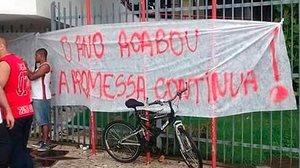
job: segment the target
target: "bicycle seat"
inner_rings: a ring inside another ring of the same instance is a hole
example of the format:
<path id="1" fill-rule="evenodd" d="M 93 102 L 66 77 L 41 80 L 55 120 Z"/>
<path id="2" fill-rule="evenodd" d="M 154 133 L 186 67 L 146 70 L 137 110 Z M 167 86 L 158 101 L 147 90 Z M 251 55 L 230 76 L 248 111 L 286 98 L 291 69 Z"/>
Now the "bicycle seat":
<path id="1" fill-rule="evenodd" d="M 126 107 L 129 108 L 135 108 L 139 106 L 144 106 L 144 103 L 138 101 L 134 99 L 128 99 L 125 103 Z"/>

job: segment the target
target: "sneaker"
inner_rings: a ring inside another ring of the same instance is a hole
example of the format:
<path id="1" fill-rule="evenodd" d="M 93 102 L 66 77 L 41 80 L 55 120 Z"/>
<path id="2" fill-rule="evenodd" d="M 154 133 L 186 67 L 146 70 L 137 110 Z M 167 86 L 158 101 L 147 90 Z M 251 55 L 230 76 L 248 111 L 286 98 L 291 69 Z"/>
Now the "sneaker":
<path id="1" fill-rule="evenodd" d="M 43 141 L 40 141 L 34 144 L 32 144 L 32 147 L 37 148 L 41 148 L 41 147 L 43 143 Z"/>
<path id="2" fill-rule="evenodd" d="M 48 144 L 44 143 L 42 143 L 41 147 L 36 150 L 42 152 L 50 150 L 50 148 Z"/>

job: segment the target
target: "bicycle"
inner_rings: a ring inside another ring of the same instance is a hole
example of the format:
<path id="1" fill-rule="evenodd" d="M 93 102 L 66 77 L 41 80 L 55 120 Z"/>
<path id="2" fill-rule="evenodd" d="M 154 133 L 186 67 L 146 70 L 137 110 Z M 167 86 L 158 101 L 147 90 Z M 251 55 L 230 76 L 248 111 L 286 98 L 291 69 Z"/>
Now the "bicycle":
<path id="1" fill-rule="evenodd" d="M 129 124 L 121 120 L 119 121 L 113 121 L 107 125 L 104 131 L 103 140 L 105 147 L 105 149 L 111 157 L 120 162 L 125 163 L 134 162 L 140 154 L 143 146 L 148 142 L 150 142 L 146 140 L 146 131 L 149 131 L 150 135 L 150 138 L 156 138 L 160 134 L 172 123 L 175 130 L 176 137 L 180 147 L 180 152 L 184 160 L 188 167 L 193 168 L 203 168 L 202 158 L 190 134 L 186 131 L 184 126 L 180 118 L 176 115 L 172 105 L 173 101 L 177 99 L 178 101 L 181 100 L 182 94 L 187 90 L 187 86 L 185 89 L 177 92 L 175 96 L 167 101 L 157 100 L 151 103 L 145 103 L 149 106 L 156 105 L 161 105 L 168 104 L 170 111 L 167 113 L 159 113 L 154 111 L 150 111 L 150 118 L 148 119 L 144 116 L 145 110 L 137 110 L 137 107 L 144 106 L 144 103 L 138 101 L 134 99 L 128 99 L 124 104 L 129 108 L 133 108 L 136 115 L 138 123 L 135 129 Z M 164 123 L 160 128 L 154 127 L 147 129 L 147 122 L 153 123 L 160 119 L 167 119 Z"/>

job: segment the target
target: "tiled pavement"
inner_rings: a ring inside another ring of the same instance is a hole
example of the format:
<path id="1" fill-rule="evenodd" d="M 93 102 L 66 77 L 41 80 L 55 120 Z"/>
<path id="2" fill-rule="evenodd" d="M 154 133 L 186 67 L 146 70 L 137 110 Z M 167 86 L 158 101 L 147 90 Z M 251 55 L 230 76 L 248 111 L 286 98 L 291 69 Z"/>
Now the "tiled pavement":
<path id="1" fill-rule="evenodd" d="M 121 163 L 114 160 L 104 151 L 97 151 L 97 155 L 91 155 L 91 150 L 84 150 L 78 147 L 62 145 L 58 145 L 51 150 L 53 151 L 49 153 L 43 152 L 45 153 L 38 152 L 34 150 L 31 153 L 34 159 L 35 165 L 36 168 L 50 167 L 53 168 L 188 168 L 183 161 L 179 161 L 166 159 L 160 163 L 157 158 L 152 158 L 152 162 L 149 164 L 144 163 L 144 157 L 142 156 L 132 163 Z M 209 165 L 205 165 L 204 168 L 208 168 L 212 166 Z M 28 146 L 35 142 L 30 141 Z"/>

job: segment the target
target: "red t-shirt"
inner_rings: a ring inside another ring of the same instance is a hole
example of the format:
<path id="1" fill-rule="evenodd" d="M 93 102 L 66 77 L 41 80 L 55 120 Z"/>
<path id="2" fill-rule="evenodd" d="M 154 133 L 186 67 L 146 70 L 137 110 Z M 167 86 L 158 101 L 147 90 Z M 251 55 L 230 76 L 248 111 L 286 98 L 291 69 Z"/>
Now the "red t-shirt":
<path id="1" fill-rule="evenodd" d="M 10 106 L 11 107 L 14 118 L 20 118 L 25 117 L 31 115 L 33 115 L 33 109 L 31 103 L 31 88 L 29 79 L 27 75 L 27 70 L 24 61 L 18 56 L 14 54 L 10 54 L 0 58 L 0 62 L 3 61 L 7 62 L 10 67 L 10 73 L 9 78 L 4 88 L 3 88 Z M 6 118 L 6 114 L 2 108 L 1 110 L 4 117 L 5 118 Z"/>

